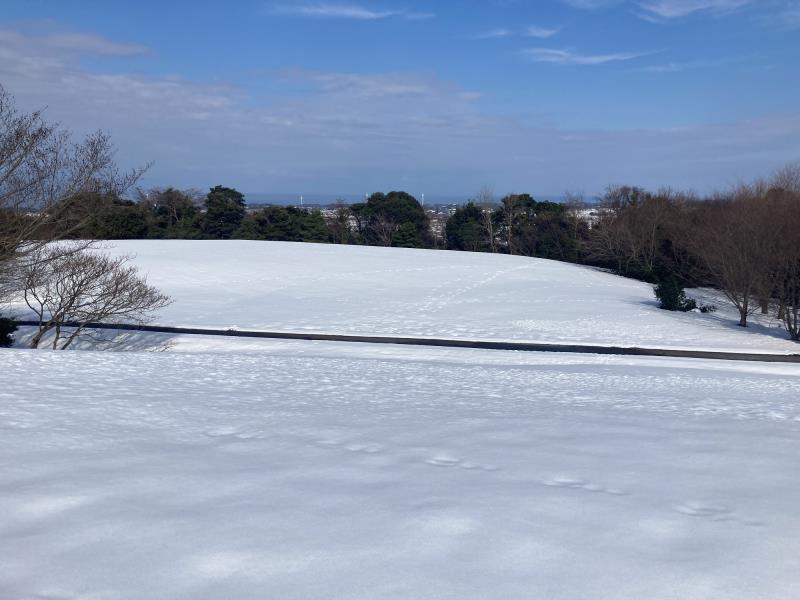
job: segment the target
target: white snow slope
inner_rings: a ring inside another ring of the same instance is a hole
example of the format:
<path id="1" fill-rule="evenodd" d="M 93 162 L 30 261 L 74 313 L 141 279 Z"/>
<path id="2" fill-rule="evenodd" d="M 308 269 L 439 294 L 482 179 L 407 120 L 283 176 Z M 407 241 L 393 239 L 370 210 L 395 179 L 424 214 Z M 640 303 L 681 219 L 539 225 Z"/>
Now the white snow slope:
<path id="1" fill-rule="evenodd" d="M 792 600 L 800 597 L 800 483 L 797 473 L 800 420 L 800 370 L 792 365 L 608 357 L 292 342 L 247 342 L 239 352 L 233 340 L 227 353 L 62 352 L 12 350 L 0 351 L 0 364 L 7 375 L 0 397 L 0 598 L 7 599 L 379 599 L 753 599 Z"/>
<path id="2" fill-rule="evenodd" d="M 0 600 L 438 599 L 659 600 L 794 600 L 800 596 L 800 369 L 797 365 L 215 338 L 135 334 L 113 352 L 0 351 L 0 582 Z M 470 254 L 240 242 L 140 242 L 117 244 L 177 300 L 158 320 L 177 325 L 436 335 L 758 350 L 798 351 L 769 327 L 742 332 L 725 315 L 675 315 L 655 309 L 649 286 L 583 268 L 538 260 Z M 169 352 L 134 351 L 170 342 Z"/>
<path id="3" fill-rule="evenodd" d="M 777 322 L 755 318 L 749 330 L 735 326 L 738 319 L 723 300 L 714 302 L 721 309 L 715 314 L 672 313 L 658 309 L 651 285 L 579 266 L 547 260 L 474 253 L 271 242 L 232 241 L 113 241 L 114 252 L 136 255 L 135 263 L 148 275 L 150 281 L 175 299 L 175 303 L 161 312 L 157 321 L 164 325 L 371 334 L 401 334 L 417 336 L 524 340 L 541 342 L 602 344 L 760 352 L 800 353 L 800 345 L 791 341 Z"/>

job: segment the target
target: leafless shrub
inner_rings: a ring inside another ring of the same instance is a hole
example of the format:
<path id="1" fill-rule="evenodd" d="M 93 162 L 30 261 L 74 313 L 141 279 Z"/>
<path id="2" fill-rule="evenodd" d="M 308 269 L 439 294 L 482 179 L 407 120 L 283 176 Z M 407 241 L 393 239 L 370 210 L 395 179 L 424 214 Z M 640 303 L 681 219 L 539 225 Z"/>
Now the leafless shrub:
<path id="1" fill-rule="evenodd" d="M 112 320 L 120 320 L 138 324 L 147 322 L 157 310 L 169 304 L 171 300 L 148 283 L 129 262 L 131 257 L 113 257 L 87 251 L 80 246 L 61 244 L 39 249 L 31 255 L 24 272 L 24 300 L 37 316 L 38 330 L 29 343 L 32 348 L 37 348 L 46 334 L 53 333 L 52 349 L 67 349 L 79 336 L 84 335 L 90 323 Z"/>

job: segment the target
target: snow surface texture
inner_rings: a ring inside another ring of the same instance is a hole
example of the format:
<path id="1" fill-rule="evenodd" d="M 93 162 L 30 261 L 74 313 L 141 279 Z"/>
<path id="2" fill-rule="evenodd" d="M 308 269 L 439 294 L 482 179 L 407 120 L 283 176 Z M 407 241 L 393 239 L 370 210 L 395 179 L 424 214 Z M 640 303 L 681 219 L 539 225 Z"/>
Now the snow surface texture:
<path id="1" fill-rule="evenodd" d="M 547 260 L 487 254 L 349 246 L 241 241 L 113 241 L 114 252 L 136 255 L 135 263 L 148 275 L 149 281 L 174 298 L 175 303 L 161 312 L 157 323 L 174 326 L 376 334 L 637 346 L 764 352 L 800 353 L 800 345 L 790 340 L 777 321 L 754 317 L 751 329 L 737 327 L 738 318 L 723 300 L 714 300 L 721 310 L 714 314 L 672 313 L 658 309 L 651 285 L 585 267 Z"/>
<path id="2" fill-rule="evenodd" d="M 800 479 L 796 476 L 800 427 L 800 370 L 795 365 L 564 355 L 299 342 L 212 340 L 228 352 L 94 353 L 1 350 L 0 367 L 7 376 L 0 397 L 0 598 L 69 600 L 220 599 L 569 599 L 792 600 L 800 597 Z"/>

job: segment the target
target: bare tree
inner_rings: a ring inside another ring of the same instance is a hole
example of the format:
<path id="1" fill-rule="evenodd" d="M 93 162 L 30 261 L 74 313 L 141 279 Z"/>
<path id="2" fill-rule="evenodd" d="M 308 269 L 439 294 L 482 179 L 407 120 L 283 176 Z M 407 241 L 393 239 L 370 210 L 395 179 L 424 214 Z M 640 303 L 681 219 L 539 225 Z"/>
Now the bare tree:
<path id="1" fill-rule="evenodd" d="M 448 218 L 448 214 L 436 213 L 431 213 L 428 214 L 428 228 L 432 245 L 434 249 L 447 249 L 447 245 L 446 226 Z"/>
<path id="2" fill-rule="evenodd" d="M 52 349 L 66 349 L 94 323 L 115 319 L 141 324 L 150 319 L 154 312 L 170 303 L 171 299 L 148 284 L 129 262 L 131 257 L 112 257 L 85 250 L 82 246 L 65 243 L 39 249 L 31 254 L 24 270 L 24 300 L 37 316 L 38 328 L 30 343 L 31 348 L 37 348 L 46 334 L 53 333 Z"/>
<path id="3" fill-rule="evenodd" d="M 343 201 L 339 200 L 336 204 L 335 210 L 332 215 L 324 217 L 330 232 L 332 242 L 336 244 L 347 244 L 352 242 L 354 236 L 352 231 L 355 227 L 353 215 L 348 205 Z"/>
<path id="4" fill-rule="evenodd" d="M 779 306 L 777 316 L 784 324 L 791 339 L 800 342 L 800 240 L 795 240 L 796 245 L 793 250 L 783 255 L 781 262 L 782 267 L 781 274 L 781 280 L 777 288 Z M 793 220 L 795 227 L 800 227 L 800 219 L 797 214 L 800 210 L 800 206 L 796 206 Z M 794 233 L 796 238 L 799 233 Z M 795 232 L 800 232 L 797 228 Z"/>
<path id="5" fill-rule="evenodd" d="M 509 255 L 515 255 L 515 236 L 517 235 L 515 223 L 517 217 L 516 212 L 516 207 L 518 203 L 518 196 L 513 194 L 505 197 L 502 202 L 500 210 L 502 215 L 503 227 L 505 231 L 505 236 L 507 251 Z"/>
<path id="6" fill-rule="evenodd" d="M 368 230 L 373 238 L 379 246 L 391 246 L 395 235 L 399 228 L 399 224 L 385 215 L 380 213 L 372 217 L 369 224 Z"/>
<path id="7" fill-rule="evenodd" d="M 495 216 L 494 212 L 497 205 L 493 191 L 485 185 L 481 189 L 477 197 L 475 204 L 481 209 L 483 217 L 483 224 L 487 240 L 487 245 L 492 253 L 497 253 L 497 244 L 495 226 Z"/>
<path id="8" fill-rule="evenodd" d="M 565 216 L 570 226 L 570 235 L 576 248 L 580 250 L 581 240 L 579 234 L 582 228 L 589 228 L 589 223 L 585 216 L 587 209 L 587 205 L 583 193 L 566 190 L 563 195 L 563 203 L 566 208 Z"/>
<path id="9" fill-rule="evenodd" d="M 777 299 L 777 316 L 784 324 L 792 340 L 800 341 L 800 162 L 778 172 L 771 182 L 773 185 L 767 193 L 765 200 L 768 211 L 767 215 L 771 222 L 767 232 L 774 244 L 774 252 L 766 266 L 771 277 L 769 290 Z"/>
<path id="10" fill-rule="evenodd" d="M 770 264 L 775 254 L 775 237 L 769 230 L 770 224 L 769 213 L 759 190 L 751 186 L 740 186 L 728 197 L 708 201 L 696 209 L 696 221 L 689 244 L 690 250 L 699 259 L 710 282 L 725 295 L 738 311 L 740 316 L 739 325 L 746 328 L 748 317 L 758 308 L 758 301 L 771 286 Z"/>
<path id="11" fill-rule="evenodd" d="M 136 200 L 145 210 L 151 221 L 152 226 L 168 229 L 177 225 L 187 216 L 199 211 L 202 204 L 202 193 L 195 189 L 180 190 L 170 187 L 165 188 L 155 188 L 145 191 L 136 189 Z"/>
<path id="12" fill-rule="evenodd" d="M 92 216 L 91 208 L 81 201 L 88 195 L 121 195 L 138 180 L 146 168 L 120 174 L 114 163 L 114 149 L 107 134 L 98 131 L 79 142 L 73 142 L 69 132 L 44 120 L 42 110 L 24 114 L 16 108 L 13 97 L 0 85 L 0 299 L 12 289 L 20 259 L 50 241 L 68 237 L 82 227 Z"/>
<path id="13" fill-rule="evenodd" d="M 682 225 L 681 215 L 686 204 L 694 199 L 690 194 L 676 193 L 669 189 L 663 189 L 656 193 L 651 193 L 636 187 L 624 186 L 611 186 L 606 192 L 603 205 L 597 212 L 597 216 L 590 229 L 587 244 L 587 254 L 590 259 L 613 266 L 619 274 L 637 276 L 651 280 L 658 277 L 658 272 L 664 265 L 659 263 L 664 259 L 664 245 L 671 242 L 682 233 L 678 230 Z"/>
<path id="14" fill-rule="evenodd" d="M 796 194 L 800 194 L 800 161 L 797 161 L 788 163 L 773 174 L 770 184 L 773 188 L 779 188 Z"/>

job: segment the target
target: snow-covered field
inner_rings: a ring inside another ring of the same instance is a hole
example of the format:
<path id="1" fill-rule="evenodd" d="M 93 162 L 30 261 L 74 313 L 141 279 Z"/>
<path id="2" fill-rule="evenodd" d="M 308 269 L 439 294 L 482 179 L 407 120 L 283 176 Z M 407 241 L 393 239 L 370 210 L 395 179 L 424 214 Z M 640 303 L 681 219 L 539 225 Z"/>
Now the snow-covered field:
<path id="1" fill-rule="evenodd" d="M 412 598 L 417 599 L 796 599 L 800 594 L 800 486 L 797 472 L 800 425 L 800 370 L 792 366 L 663 359 L 644 359 L 290 342 L 249 342 L 226 353 L 132 353 L 4 351 L 3 372 L 13 374 L 0 393 L 0 599 Z"/>
<path id="2" fill-rule="evenodd" d="M 721 309 L 715 314 L 680 314 L 659 310 L 650 285 L 584 267 L 547 260 L 473 253 L 271 242 L 230 241 L 113 241 L 114 252 L 136 255 L 136 262 L 152 282 L 175 299 L 175 303 L 161 312 L 157 321 L 164 325 L 374 334 L 403 334 L 416 336 L 522 340 L 546 342 L 605 344 L 740 351 L 797 353 L 800 345 L 789 340 L 777 321 L 753 319 L 753 327 L 745 330 L 735 325 L 738 319 L 723 301 L 714 302 Z"/>
<path id="3" fill-rule="evenodd" d="M 0 351 L 0 371 L 6 374 L 0 400 L 0 600 L 325 599 L 792 600 L 800 597 L 800 369 L 799 365 L 238 339 L 136 334 L 114 352 Z M 521 339 L 797 352 L 767 327 L 742 332 L 724 313 L 675 315 L 656 309 L 649 286 L 588 269 L 544 261 L 473 254 L 239 242 L 134 242 L 117 245 L 120 252 L 136 252 L 138 264 L 177 301 L 157 319 L 164 324 Z M 172 343 L 168 352 L 136 351 Z"/>

